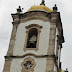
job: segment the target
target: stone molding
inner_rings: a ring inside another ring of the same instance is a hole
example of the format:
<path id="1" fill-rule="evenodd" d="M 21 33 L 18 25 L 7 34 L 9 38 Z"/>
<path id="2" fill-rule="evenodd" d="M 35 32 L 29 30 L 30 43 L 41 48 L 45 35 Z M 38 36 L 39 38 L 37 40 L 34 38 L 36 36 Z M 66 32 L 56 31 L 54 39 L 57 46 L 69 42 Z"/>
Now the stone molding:
<path id="1" fill-rule="evenodd" d="M 53 55 L 38 55 L 30 53 L 26 53 L 28 54 L 25 54 L 21 56 L 5 56 L 5 59 L 9 59 L 16 58 L 23 58 L 27 56 L 34 56 L 36 58 L 46 58 L 50 57 L 54 58 L 55 57 L 54 53 Z"/>
<path id="2" fill-rule="evenodd" d="M 29 50 L 33 50 L 37 51 L 39 47 L 39 39 L 42 26 L 41 26 L 37 24 L 32 24 L 30 25 L 29 25 L 25 27 L 26 29 L 26 34 L 24 46 L 24 51 Z M 36 48 L 26 48 L 28 36 L 29 31 L 33 28 L 36 28 L 38 30 L 37 41 Z"/>
<path id="3" fill-rule="evenodd" d="M 33 61 L 35 60 L 29 57 L 27 58 L 26 59 L 25 57 L 24 62 L 21 63 L 22 70 L 20 71 L 24 72 L 28 72 L 32 71 L 33 72 L 34 70 L 35 65 L 36 67 L 36 63 Z M 24 65 L 26 62 L 27 61 L 31 61 L 31 62 L 33 65 L 30 69 L 26 69 L 24 66 Z"/>

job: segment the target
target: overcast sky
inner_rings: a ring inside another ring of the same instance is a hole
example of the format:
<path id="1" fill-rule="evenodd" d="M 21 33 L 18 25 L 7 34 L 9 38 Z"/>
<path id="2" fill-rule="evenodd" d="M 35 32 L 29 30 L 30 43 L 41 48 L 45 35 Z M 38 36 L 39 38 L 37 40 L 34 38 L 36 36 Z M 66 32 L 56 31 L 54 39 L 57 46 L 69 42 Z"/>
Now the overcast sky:
<path id="1" fill-rule="evenodd" d="M 6 54 L 8 49 L 10 38 L 11 33 L 12 29 L 12 22 L 11 24 L 12 20 L 11 13 L 16 13 L 16 7 L 17 9 L 19 5 L 23 8 L 24 8 L 23 12 L 26 12 L 31 6 L 35 5 L 39 5 L 41 2 L 41 0 L 0 0 L 0 72 L 2 72 L 4 63 L 4 57 Z M 64 42 L 61 54 L 62 68 L 64 69 L 68 68 L 69 70 L 69 72 L 72 72 L 72 0 L 45 0 L 45 2 L 46 6 L 47 6 L 52 9 L 52 6 L 53 8 L 54 4 L 57 4 L 58 10 L 61 14 L 61 18 L 63 26 L 65 40 L 65 44 Z"/>

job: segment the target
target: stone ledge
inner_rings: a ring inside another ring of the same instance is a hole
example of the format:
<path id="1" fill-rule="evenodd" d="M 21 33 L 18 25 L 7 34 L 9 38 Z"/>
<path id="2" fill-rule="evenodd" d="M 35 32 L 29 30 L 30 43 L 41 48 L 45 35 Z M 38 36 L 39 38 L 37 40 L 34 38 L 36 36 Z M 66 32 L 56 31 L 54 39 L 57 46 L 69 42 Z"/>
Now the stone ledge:
<path id="1" fill-rule="evenodd" d="M 9 59 L 16 58 L 23 58 L 27 56 L 33 56 L 37 58 L 46 58 L 50 57 L 55 58 L 55 57 L 54 53 L 53 55 L 41 55 L 29 54 L 29 53 L 22 56 L 12 56 L 14 55 L 10 56 L 5 56 L 5 59 Z"/>

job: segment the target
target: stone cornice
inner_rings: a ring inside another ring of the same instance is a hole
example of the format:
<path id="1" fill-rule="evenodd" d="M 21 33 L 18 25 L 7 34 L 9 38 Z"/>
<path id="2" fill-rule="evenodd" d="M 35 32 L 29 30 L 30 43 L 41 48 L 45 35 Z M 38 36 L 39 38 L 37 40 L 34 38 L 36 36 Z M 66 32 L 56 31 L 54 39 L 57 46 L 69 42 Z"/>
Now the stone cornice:
<path id="1" fill-rule="evenodd" d="M 8 59 L 17 58 L 23 58 L 27 56 L 34 56 L 36 58 L 46 58 L 50 57 L 55 58 L 55 57 L 54 53 L 53 55 L 38 55 L 30 53 L 26 54 L 25 54 L 21 56 L 17 56 L 13 55 L 9 56 L 5 56 L 5 60 L 6 59 L 10 58 Z"/>
<path id="2" fill-rule="evenodd" d="M 46 17 L 45 19 L 48 20 L 49 18 L 50 13 L 43 11 L 29 11 L 29 12 L 17 14 L 17 13 L 15 14 L 11 14 L 13 19 L 13 21 L 17 21 L 18 20 L 31 18 L 36 17 L 40 18 L 41 16 L 41 18 Z"/>

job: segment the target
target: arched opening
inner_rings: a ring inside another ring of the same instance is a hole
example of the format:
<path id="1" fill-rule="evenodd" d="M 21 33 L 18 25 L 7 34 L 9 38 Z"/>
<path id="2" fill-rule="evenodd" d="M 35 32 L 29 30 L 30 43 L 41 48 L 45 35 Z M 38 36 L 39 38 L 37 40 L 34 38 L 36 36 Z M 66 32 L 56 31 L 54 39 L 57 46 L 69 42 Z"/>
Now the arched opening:
<path id="1" fill-rule="evenodd" d="M 27 42 L 26 48 L 36 48 L 37 40 L 38 30 L 35 28 L 33 28 L 29 30 Z"/>

